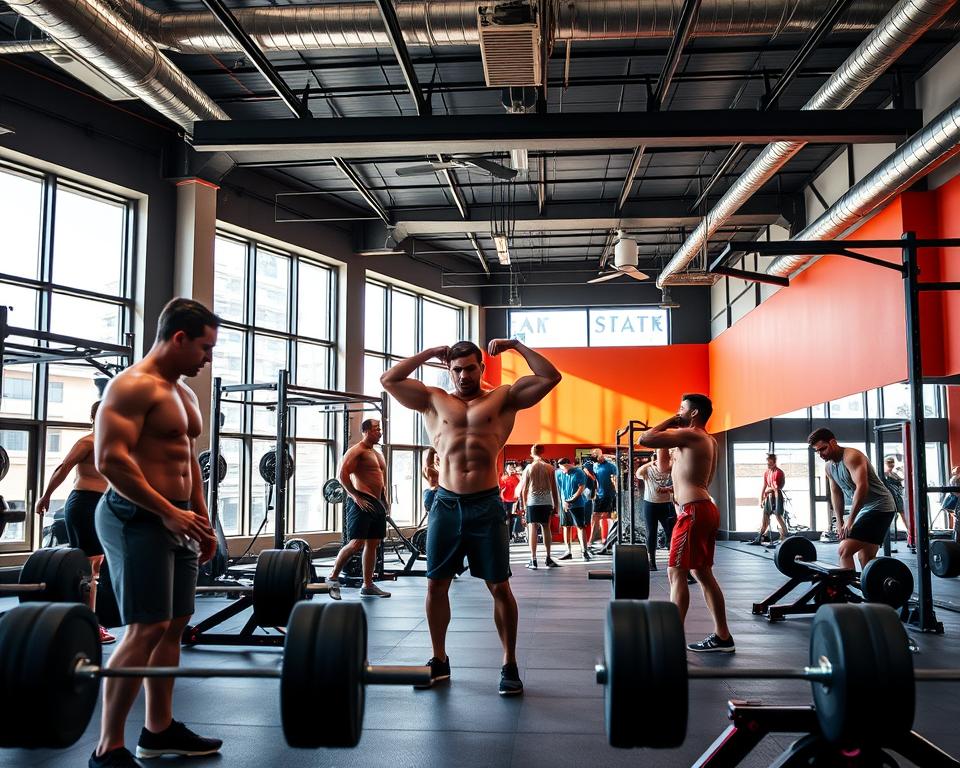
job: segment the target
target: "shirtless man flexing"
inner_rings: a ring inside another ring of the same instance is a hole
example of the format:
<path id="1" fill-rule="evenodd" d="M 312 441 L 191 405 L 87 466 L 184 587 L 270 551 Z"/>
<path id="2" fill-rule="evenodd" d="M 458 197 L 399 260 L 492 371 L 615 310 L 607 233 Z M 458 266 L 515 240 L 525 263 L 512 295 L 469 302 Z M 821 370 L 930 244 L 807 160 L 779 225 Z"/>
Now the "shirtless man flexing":
<path id="1" fill-rule="evenodd" d="M 373 584 L 373 574 L 377 549 L 386 534 L 386 520 L 389 507 L 389 501 L 386 494 L 386 466 L 384 457 L 374 449 L 382 435 L 380 421 L 368 418 L 361 425 L 362 440 L 348 449 L 343 458 L 339 472 L 339 479 L 348 496 L 345 503 L 347 543 L 342 547 L 326 580 L 336 581 L 341 570 L 352 556 L 363 549 L 362 562 L 363 585 L 360 592 L 361 596 L 387 598 L 392 595 Z"/>
<path id="2" fill-rule="evenodd" d="M 487 346 L 491 357 L 511 348 L 522 355 L 533 374 L 488 392 L 481 389 L 482 353 L 474 343 L 462 340 L 451 347 L 433 347 L 398 363 L 380 378 L 384 389 L 406 407 L 419 411 L 441 460 L 438 490 L 431 510 L 427 538 L 427 579 L 426 611 L 434 655 L 428 662 L 434 682 L 450 678 L 449 659 L 445 650 L 445 636 L 450 619 L 449 588 L 466 555 L 472 576 L 483 579 L 494 599 L 494 618 L 504 652 L 499 691 L 501 695 L 518 695 L 523 689 L 516 663 L 517 605 L 509 584 L 509 537 L 499 496 L 497 458 L 512 429 L 518 411 L 533 406 L 560 382 L 562 376 L 548 360 L 514 339 L 496 339 Z M 409 377 L 432 357 L 446 364 L 455 390 L 449 393 Z"/>
<path id="3" fill-rule="evenodd" d="M 700 394 L 683 394 L 677 415 L 642 433 L 638 440 L 643 446 L 654 448 L 677 448 L 672 469 L 673 492 L 679 511 L 672 533 L 668 565 L 671 599 L 680 609 L 681 618 L 685 619 L 689 603 L 688 575 L 691 571 L 699 583 L 715 624 L 715 632 L 699 642 L 687 645 L 690 650 L 698 652 L 735 652 L 735 645 L 727 625 L 724 596 L 712 571 L 716 539 L 720 523 L 719 512 L 708 490 L 717 466 L 717 441 L 704 430 L 712 411 L 712 403 L 707 396 Z"/>
<path id="4" fill-rule="evenodd" d="M 176 666 L 180 658 L 180 637 L 194 610 L 198 560 L 210 560 L 217 547 L 207 514 L 195 441 L 203 426 L 197 398 L 180 377 L 196 375 L 211 359 L 220 319 L 197 301 L 176 298 L 165 306 L 159 318 L 157 338 L 148 355 L 115 377 L 107 387 L 95 426 L 95 453 L 97 468 L 111 484 L 96 508 L 96 528 L 103 545 L 122 620 L 128 628 L 107 666 L 112 669 L 134 666 Z M 173 678 L 154 678 L 145 680 L 146 716 L 136 751 L 138 757 L 207 755 L 218 752 L 222 741 L 199 736 L 172 718 Z M 132 768 L 138 764 L 124 745 L 124 723 L 142 684 L 140 678 L 105 679 L 100 741 L 89 761 L 90 768 Z"/>

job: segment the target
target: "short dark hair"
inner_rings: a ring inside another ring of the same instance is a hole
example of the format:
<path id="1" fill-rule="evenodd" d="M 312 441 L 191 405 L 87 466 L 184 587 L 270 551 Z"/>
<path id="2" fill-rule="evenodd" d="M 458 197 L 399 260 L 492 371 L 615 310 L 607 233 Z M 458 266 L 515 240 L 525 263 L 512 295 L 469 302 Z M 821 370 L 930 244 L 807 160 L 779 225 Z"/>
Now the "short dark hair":
<path id="1" fill-rule="evenodd" d="M 699 412 L 699 416 L 705 426 L 713 411 L 712 402 L 709 397 L 703 394 L 693 393 L 682 394 L 682 401 L 687 401 Z"/>
<path id="2" fill-rule="evenodd" d="M 157 341 L 168 341 L 179 331 L 183 331 L 191 340 L 203 336 L 205 327 L 218 328 L 221 323 L 221 318 L 199 302 L 190 299 L 176 298 L 166 304 L 160 314 L 158 321 Z"/>
<path id="3" fill-rule="evenodd" d="M 836 439 L 834 433 L 829 429 L 825 427 L 822 427 L 815 430 L 808 436 L 807 441 L 808 445 L 812 446 L 821 441 L 826 442 Z"/>
<path id="4" fill-rule="evenodd" d="M 538 456 L 542 456 L 545 447 L 541 444 L 533 444 L 531 448 L 531 453 L 532 453 Z"/>
<path id="5" fill-rule="evenodd" d="M 102 401 L 98 400 L 92 403 L 90 410 L 90 419 L 92 423 L 94 421 L 101 402 Z"/>
<path id="6" fill-rule="evenodd" d="M 770 459 L 777 460 L 777 455 L 774 453 L 770 453 L 767 455 L 767 459 L 770 460 Z"/>
<path id="7" fill-rule="evenodd" d="M 373 418 L 364 420 L 361 424 L 361 432 L 368 432 L 373 427 L 374 423 L 379 423 L 380 419 L 371 419 Z"/>
<path id="8" fill-rule="evenodd" d="M 448 348 L 447 359 L 448 364 L 454 360 L 469 356 L 475 356 L 478 363 L 482 363 L 482 353 L 479 347 L 471 341 L 461 340 Z"/>
<path id="9" fill-rule="evenodd" d="M 559 465 L 568 465 L 572 463 L 570 459 L 568 458 L 560 458 L 557 463 L 559 467 Z"/>

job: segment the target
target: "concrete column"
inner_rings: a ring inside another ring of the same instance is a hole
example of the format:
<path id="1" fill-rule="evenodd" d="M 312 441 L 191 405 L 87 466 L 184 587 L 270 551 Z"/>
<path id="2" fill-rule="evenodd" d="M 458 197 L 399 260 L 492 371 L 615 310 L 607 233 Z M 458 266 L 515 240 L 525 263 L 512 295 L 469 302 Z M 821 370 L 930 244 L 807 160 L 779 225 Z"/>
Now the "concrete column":
<path id="1" fill-rule="evenodd" d="M 178 297 L 191 298 L 212 309 L 214 301 L 214 254 L 217 208 L 217 186 L 201 179 L 188 179 L 177 183 L 177 202 L 174 277 L 174 295 Z M 207 366 L 195 377 L 186 381 L 198 397 L 203 418 L 203 429 L 197 443 L 201 450 L 209 446 L 209 419 L 212 381 L 211 367 Z"/>
<path id="2" fill-rule="evenodd" d="M 344 277 L 344 285 L 341 317 L 343 333 L 343 389 L 348 392 L 363 393 L 363 378 L 364 366 L 363 355 L 365 340 L 364 320 L 365 316 L 365 284 L 366 270 L 359 259 L 352 259 L 341 273 Z M 362 419 L 360 414 L 351 414 L 350 423 L 351 443 L 359 438 L 359 425 Z M 340 450 L 345 450 L 347 446 L 340 446 Z"/>

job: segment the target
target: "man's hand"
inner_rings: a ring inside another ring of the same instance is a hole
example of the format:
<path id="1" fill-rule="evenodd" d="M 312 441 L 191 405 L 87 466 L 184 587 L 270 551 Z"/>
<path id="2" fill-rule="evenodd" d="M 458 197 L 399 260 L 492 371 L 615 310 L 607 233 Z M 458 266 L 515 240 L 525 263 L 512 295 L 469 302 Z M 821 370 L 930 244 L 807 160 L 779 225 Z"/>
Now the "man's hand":
<path id="1" fill-rule="evenodd" d="M 850 537 L 852 526 L 853 528 L 853 523 L 852 518 L 848 517 L 843 524 L 841 528 L 840 535 L 841 538 L 845 539 Z"/>
<path id="2" fill-rule="evenodd" d="M 487 351 L 490 356 L 493 357 L 497 356 L 506 350 L 515 349 L 520 342 L 516 339 L 494 339 L 488 344 Z"/>
<path id="3" fill-rule="evenodd" d="M 48 511 L 50 502 L 50 498 L 46 496 L 41 496 L 38 500 L 35 506 L 35 513 L 41 517 L 43 517 Z"/>
<path id="4" fill-rule="evenodd" d="M 200 549 L 199 560 L 200 564 L 206 563 L 212 559 L 216 553 L 218 547 L 218 543 L 215 534 L 206 517 L 198 514 L 197 516 L 201 519 L 206 535 L 200 542 Z"/>
<path id="5" fill-rule="evenodd" d="M 174 534 L 186 536 L 200 543 L 202 548 L 206 540 L 213 537 L 208 524 L 195 513 L 189 510 L 184 510 L 171 505 L 169 512 L 161 517 L 164 526 Z"/>
<path id="6" fill-rule="evenodd" d="M 380 511 L 372 500 L 363 495 L 359 494 L 355 496 L 351 496 L 357 506 L 367 512 L 372 514 Z"/>
<path id="7" fill-rule="evenodd" d="M 448 364 L 449 346 L 438 346 L 430 349 L 431 357 L 435 358 L 440 362 L 444 364 Z"/>

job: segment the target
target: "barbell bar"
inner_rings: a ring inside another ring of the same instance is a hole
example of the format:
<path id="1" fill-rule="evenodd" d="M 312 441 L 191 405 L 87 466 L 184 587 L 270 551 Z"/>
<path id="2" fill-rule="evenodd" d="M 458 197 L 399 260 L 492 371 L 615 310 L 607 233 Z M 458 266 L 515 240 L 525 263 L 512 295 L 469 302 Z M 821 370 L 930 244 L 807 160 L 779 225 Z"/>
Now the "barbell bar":
<path id="1" fill-rule="evenodd" d="M 88 558 L 81 549 L 62 547 L 60 548 L 42 548 L 33 552 L 22 567 L 16 584 L 0 584 L 0 594 L 19 596 L 22 603 L 36 600 L 58 602 L 85 602 L 91 588 L 92 574 Z"/>
<path id="2" fill-rule="evenodd" d="M 254 594 L 256 587 L 251 585 L 229 586 L 200 586 L 196 587 L 196 594 L 227 594 L 250 595 Z M 303 591 L 306 594 L 329 594 L 332 599 L 340 599 L 340 588 L 338 584 L 318 583 L 312 583 L 307 585 Z"/>

